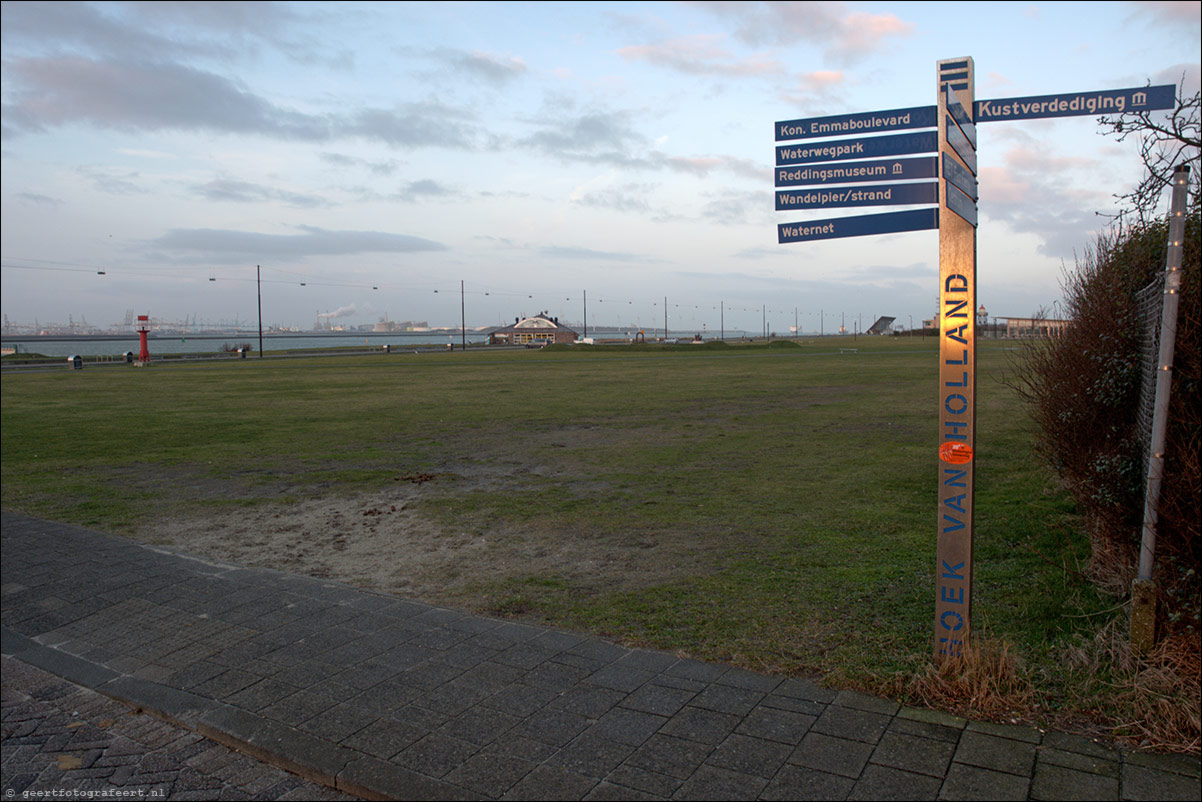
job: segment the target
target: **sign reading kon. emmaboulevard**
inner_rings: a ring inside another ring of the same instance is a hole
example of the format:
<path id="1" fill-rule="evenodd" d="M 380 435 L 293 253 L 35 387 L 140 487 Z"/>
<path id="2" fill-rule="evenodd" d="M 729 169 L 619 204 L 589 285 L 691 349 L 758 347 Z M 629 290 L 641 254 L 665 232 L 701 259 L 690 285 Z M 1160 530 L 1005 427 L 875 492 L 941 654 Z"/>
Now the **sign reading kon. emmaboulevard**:
<path id="1" fill-rule="evenodd" d="M 975 68 L 971 57 L 937 62 L 937 105 L 780 121 L 775 123 L 775 141 L 817 140 L 776 146 L 775 186 L 789 188 L 775 192 L 777 210 L 813 210 L 842 207 L 919 205 L 925 208 L 778 224 L 778 243 L 793 243 L 933 229 L 940 231 L 940 369 L 937 526 L 936 531 L 934 652 L 936 659 L 961 655 L 969 642 L 973 567 L 975 429 L 976 243 L 978 212 L 977 126 L 984 122 L 1163 110 L 1175 107 L 1176 86 L 1168 85 L 979 101 L 974 96 Z M 936 154 L 911 158 L 881 158 L 907 154 Z M 903 134 L 886 133 L 911 129 L 932 129 Z"/>

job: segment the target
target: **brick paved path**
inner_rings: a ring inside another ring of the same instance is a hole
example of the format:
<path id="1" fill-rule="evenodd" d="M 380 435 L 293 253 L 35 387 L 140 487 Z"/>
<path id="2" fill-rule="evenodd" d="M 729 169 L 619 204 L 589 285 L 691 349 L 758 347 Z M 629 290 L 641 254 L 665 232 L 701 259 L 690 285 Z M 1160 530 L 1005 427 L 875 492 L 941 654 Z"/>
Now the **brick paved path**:
<path id="1" fill-rule="evenodd" d="M 50 798 L 56 792 L 101 799 L 105 791 L 122 793 L 122 799 L 167 800 L 351 800 L 355 798 L 299 778 L 273 766 L 256 761 L 179 726 L 161 720 L 9 657 L 2 657 L 3 697 L 0 718 L 3 736 L 0 745 L 0 795 L 5 799 Z"/>
<path id="2" fill-rule="evenodd" d="M 187 725 L 190 729 L 318 781 L 361 796 L 406 799 L 1188 799 L 1202 798 L 1197 758 L 1127 753 L 1064 734 L 973 722 L 850 692 L 833 692 L 802 680 L 767 676 L 549 629 L 494 620 L 280 572 L 217 565 L 84 529 L 2 513 L 3 653 Z"/>

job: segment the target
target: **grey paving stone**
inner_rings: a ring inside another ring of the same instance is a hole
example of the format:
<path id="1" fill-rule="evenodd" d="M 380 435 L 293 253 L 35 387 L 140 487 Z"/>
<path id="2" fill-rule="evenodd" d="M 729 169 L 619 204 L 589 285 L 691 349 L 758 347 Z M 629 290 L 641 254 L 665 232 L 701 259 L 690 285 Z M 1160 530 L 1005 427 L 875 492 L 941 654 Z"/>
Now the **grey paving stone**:
<path id="1" fill-rule="evenodd" d="M 480 751 L 479 746 L 437 734 L 429 734 L 395 755 L 391 762 L 402 767 L 436 779 L 440 779 L 463 764 L 471 757 Z"/>
<path id="2" fill-rule="evenodd" d="M 597 779 L 585 777 L 547 765 L 540 765 L 531 771 L 499 798 L 506 800 L 576 800 L 584 798 L 598 783 Z"/>
<path id="3" fill-rule="evenodd" d="M 714 680 L 715 684 L 727 685 L 767 694 L 772 692 L 783 682 L 782 678 L 768 675 L 760 674 L 737 668 L 732 668 Z"/>
<path id="4" fill-rule="evenodd" d="M 986 734 L 996 737 L 1036 744 L 1041 742 L 1042 736 L 1039 731 L 1023 725 L 999 724 L 988 722 L 969 722 L 966 727 L 966 731 Z"/>
<path id="5" fill-rule="evenodd" d="M 522 677 L 522 681 L 531 685 L 555 691 L 564 691 L 576 685 L 593 672 L 590 669 L 566 664 L 554 659 L 540 665 Z"/>
<path id="6" fill-rule="evenodd" d="M 300 688 L 268 678 L 259 681 L 235 693 L 226 696 L 224 700 L 231 705 L 253 711 L 258 711 L 300 690 Z"/>
<path id="7" fill-rule="evenodd" d="M 898 703 L 871 696 L 854 691 L 845 690 L 838 693 L 832 704 L 864 711 L 891 716 L 895 714 L 901 709 Z"/>
<path id="8" fill-rule="evenodd" d="M 773 693 L 766 696 L 760 703 L 761 707 L 770 708 L 808 715 L 816 718 L 824 712 L 827 705 L 817 702 L 801 698 Z"/>
<path id="9" fill-rule="evenodd" d="M 685 706 L 696 694 L 692 691 L 651 684 L 647 684 L 632 693 L 621 701 L 621 706 L 632 709 L 664 716 L 671 716 Z"/>
<path id="10" fill-rule="evenodd" d="M 607 642 L 596 640 L 585 640 L 565 650 L 564 653 L 582 657 L 603 663 L 610 663 L 621 659 L 629 654 L 631 650 Z"/>
<path id="11" fill-rule="evenodd" d="M 869 744 L 874 744 L 878 742 L 891 720 L 889 716 L 831 704 L 811 727 L 812 731 L 841 738 L 862 741 Z"/>
<path id="12" fill-rule="evenodd" d="M 994 736 L 971 730 L 971 724 L 969 729 L 962 735 L 954 758 L 955 762 L 1027 777 L 1031 776 L 1037 748 L 1033 743 Z"/>
<path id="13" fill-rule="evenodd" d="M 934 777 L 917 774 L 885 766 L 870 764 L 866 768 L 847 797 L 852 800 L 927 800 L 934 799 L 938 793 L 943 781 L 942 777 Z"/>
<path id="14" fill-rule="evenodd" d="M 939 793 L 938 799 L 943 800 L 987 801 L 1006 802 L 1027 800 L 1030 783 L 1029 776 L 1020 776 L 964 764 L 952 762 Z"/>
<path id="15" fill-rule="evenodd" d="M 587 731 L 556 753 L 544 763 L 578 775 L 600 779 L 604 777 L 625 760 L 634 751 L 632 747 L 594 736 Z"/>
<path id="16" fill-rule="evenodd" d="M 587 683 L 628 693 L 632 692 L 641 687 L 656 676 L 654 672 L 626 666 L 622 660 L 605 666 L 585 679 Z"/>
<path id="17" fill-rule="evenodd" d="M 336 700 L 307 691 L 299 691 L 272 704 L 260 711 L 262 715 L 291 725 L 296 726 L 337 704 Z"/>
<path id="18" fill-rule="evenodd" d="M 870 762 L 876 764 L 914 773 L 943 778 L 956 750 L 956 744 L 944 741 L 892 732 L 886 732 L 874 751 Z"/>
<path id="19" fill-rule="evenodd" d="M 361 757 L 348 764 L 338 777 L 338 785 L 341 790 L 371 798 L 385 798 L 395 800 L 470 800 L 474 796 L 461 788 L 437 781 L 381 760 L 370 757 Z M 274 797 L 264 796 L 268 800 Z"/>
<path id="20" fill-rule="evenodd" d="M 793 754 L 793 749 L 790 745 L 732 733 L 722 744 L 717 746 L 707 759 L 707 764 L 767 779 L 771 779 L 785 762 Z"/>
<path id="21" fill-rule="evenodd" d="M 438 687 L 417 699 L 413 704 L 441 712 L 449 716 L 459 715 L 488 697 L 488 692 L 468 686 L 458 685 L 456 680 Z M 369 699 L 373 696 L 370 691 L 364 694 L 365 698 Z"/>
<path id="22" fill-rule="evenodd" d="M 318 713 L 301 724 L 301 729 L 333 742 L 340 742 L 379 718 L 380 712 L 362 704 L 355 704 L 353 700 L 335 705 Z"/>
<path id="23" fill-rule="evenodd" d="M 715 747 L 709 745 L 661 734 L 655 734 L 635 750 L 624 762 L 627 766 L 673 777 L 682 782 L 703 764 Z M 659 789 L 637 786 L 642 790 L 654 793 L 665 793 Z M 677 790 L 674 785 L 667 793 Z"/>
<path id="24" fill-rule="evenodd" d="M 554 691 L 520 683 L 515 683 L 482 700 L 481 705 L 515 716 L 525 717 L 546 706 L 553 700 L 558 698 L 558 694 Z"/>
<path id="25" fill-rule="evenodd" d="M 1082 736 L 1054 731 L 1048 731 L 1043 736 L 1041 743 L 1042 747 L 1076 753 L 1089 756 L 1103 760 L 1120 761 L 1122 756 L 1118 750 L 1103 745 Z"/>
<path id="26" fill-rule="evenodd" d="M 622 785 L 606 780 L 594 787 L 583 799 L 588 800 L 611 800 L 625 802 L 638 802 L 642 800 L 652 801 L 666 799 L 666 796 L 633 789 L 628 785 Z"/>
<path id="27" fill-rule="evenodd" d="M 673 794 L 673 799 L 694 800 L 756 800 L 769 781 L 762 778 L 743 774 L 714 766 L 704 765 Z"/>
<path id="28" fill-rule="evenodd" d="M 546 709 L 539 711 L 512 730 L 510 734 L 557 746 L 565 745 L 586 729 L 591 722 L 588 717 L 567 711 Z"/>
<path id="29" fill-rule="evenodd" d="M 387 760 L 428 734 L 425 729 L 388 717 L 382 717 L 364 727 L 344 740 L 343 745 L 376 757 Z"/>
<path id="30" fill-rule="evenodd" d="M 1036 766 L 1030 792 L 1031 798 L 1037 800 L 1081 800 L 1118 799 L 1119 782 L 1117 778 L 1077 770 L 1041 762 Z"/>
<path id="31" fill-rule="evenodd" d="M 482 797 L 496 798 L 506 793 L 540 764 L 498 752 L 475 754 L 444 777 L 446 781 L 469 790 Z"/>
<path id="32" fill-rule="evenodd" d="M 580 685 L 567 690 L 549 704 L 551 708 L 572 712 L 592 718 L 599 718 L 613 708 L 628 695 L 624 692 L 592 685 Z"/>
<path id="33" fill-rule="evenodd" d="M 603 715 L 589 730 L 591 735 L 635 747 L 639 746 L 664 725 L 668 719 L 663 717 L 628 709 L 614 708 Z"/>
<path id="34" fill-rule="evenodd" d="M 790 802 L 794 800 L 844 800 L 856 782 L 854 779 L 801 766 L 786 765 L 777 774 L 763 791 L 760 798 L 764 800 L 778 800 Z"/>
<path id="35" fill-rule="evenodd" d="M 887 728 L 887 732 L 911 735 L 957 744 L 961 735 L 961 729 L 927 722 L 922 720 L 902 718 L 900 715 L 893 718 Z"/>
<path id="36" fill-rule="evenodd" d="M 719 685 L 711 685 L 695 697 L 690 704 L 697 707 L 740 716 L 746 715 L 764 698 L 765 694 L 761 692 L 729 686 Z"/>
<path id="37" fill-rule="evenodd" d="M 618 660 L 615 665 L 649 671 L 653 673 L 663 673 L 681 660 L 675 655 L 643 649 L 636 649 Z"/>
<path id="38" fill-rule="evenodd" d="M 797 745 L 816 720 L 816 716 L 771 708 L 761 705 L 751 711 L 738 727 L 737 732 L 744 735 L 792 745 Z"/>
<path id="39" fill-rule="evenodd" d="M 439 728 L 438 733 L 482 746 L 502 737 L 524 720 L 519 717 L 510 715 L 494 709 L 483 707 L 472 707 L 449 721 Z"/>
<path id="40" fill-rule="evenodd" d="M 1167 771 L 1162 771 L 1143 765 L 1138 765 L 1128 762 L 1123 765 L 1121 779 L 1121 800 L 1189 800 L 1193 802 L 1202 797 L 1202 782 L 1198 778 Z"/>
<path id="41" fill-rule="evenodd" d="M 1146 752 L 1123 752 L 1123 763 L 1145 767 L 1157 771 L 1180 774 L 1190 777 L 1198 778 L 1202 773 L 1202 765 L 1197 756 L 1178 754 L 1166 754 Z"/>
<path id="42" fill-rule="evenodd" d="M 725 666 L 688 659 L 682 659 L 663 671 L 665 675 L 709 683 L 715 681 L 723 675 L 729 669 Z"/>
<path id="43" fill-rule="evenodd" d="M 1117 779 L 1120 775 L 1119 753 L 1100 749 L 1090 754 L 1047 747 L 1046 743 L 1038 748 L 1036 766 L 1051 765 Z"/>
<path id="44" fill-rule="evenodd" d="M 498 692 L 510 685 L 519 682 L 541 687 L 540 683 L 532 681 L 532 674 L 537 673 L 542 667 L 530 673 L 515 667 L 502 665 L 488 661 L 467 670 L 455 678 L 455 683 L 460 686 L 472 688 L 489 694 Z"/>
<path id="45" fill-rule="evenodd" d="M 788 759 L 789 763 L 851 778 L 858 778 L 873 752 L 873 747 L 863 742 L 834 737 L 811 731 L 803 739 Z"/>
<path id="46" fill-rule="evenodd" d="M 711 745 L 716 745 L 724 740 L 740 723 L 742 719 L 738 716 L 690 706 L 684 708 L 668 720 L 661 729 L 662 733 Z"/>

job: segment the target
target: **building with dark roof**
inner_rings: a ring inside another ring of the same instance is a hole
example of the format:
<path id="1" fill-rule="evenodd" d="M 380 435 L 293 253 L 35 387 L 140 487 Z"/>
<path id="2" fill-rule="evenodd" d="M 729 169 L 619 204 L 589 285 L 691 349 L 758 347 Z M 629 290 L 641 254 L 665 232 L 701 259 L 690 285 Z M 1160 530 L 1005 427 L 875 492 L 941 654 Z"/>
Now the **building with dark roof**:
<path id="1" fill-rule="evenodd" d="M 534 316 L 523 318 L 516 318 L 513 325 L 493 330 L 489 335 L 489 344 L 498 345 L 527 345 L 561 343 L 571 343 L 578 339 L 577 332 L 559 323 L 557 318 L 552 318 L 545 312 Z"/>

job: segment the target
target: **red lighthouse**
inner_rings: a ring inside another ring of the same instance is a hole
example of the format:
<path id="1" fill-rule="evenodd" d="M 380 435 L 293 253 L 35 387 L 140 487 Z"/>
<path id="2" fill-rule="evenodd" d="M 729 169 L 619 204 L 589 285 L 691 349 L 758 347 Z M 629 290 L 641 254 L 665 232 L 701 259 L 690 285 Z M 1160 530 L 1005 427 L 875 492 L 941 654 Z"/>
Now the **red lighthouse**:
<path id="1" fill-rule="evenodd" d="M 149 364 L 150 355 L 148 347 L 149 320 L 147 315 L 138 315 L 139 328 L 137 329 L 140 339 L 140 351 L 138 359 L 138 364 L 143 366 Z"/>

